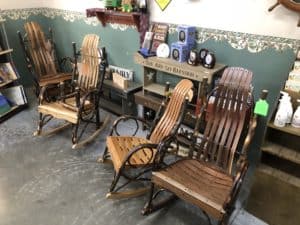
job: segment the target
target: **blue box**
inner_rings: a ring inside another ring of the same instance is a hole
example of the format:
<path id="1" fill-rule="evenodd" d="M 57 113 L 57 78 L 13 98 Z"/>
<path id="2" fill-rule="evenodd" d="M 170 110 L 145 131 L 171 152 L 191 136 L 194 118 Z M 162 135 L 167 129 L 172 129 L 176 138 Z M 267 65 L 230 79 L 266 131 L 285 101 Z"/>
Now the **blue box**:
<path id="1" fill-rule="evenodd" d="M 179 62 L 186 62 L 188 58 L 190 49 L 189 45 L 181 43 L 182 42 L 175 42 L 171 44 L 171 58 Z"/>
<path id="2" fill-rule="evenodd" d="M 4 98 L 6 97 L 0 94 L 0 115 L 4 115 L 6 112 L 10 111 L 11 107 L 8 102 L 6 98 Z"/>
<path id="3" fill-rule="evenodd" d="M 195 44 L 196 40 L 196 27 L 192 26 L 183 25 L 179 25 L 177 28 L 178 34 L 178 41 L 185 44 Z"/>

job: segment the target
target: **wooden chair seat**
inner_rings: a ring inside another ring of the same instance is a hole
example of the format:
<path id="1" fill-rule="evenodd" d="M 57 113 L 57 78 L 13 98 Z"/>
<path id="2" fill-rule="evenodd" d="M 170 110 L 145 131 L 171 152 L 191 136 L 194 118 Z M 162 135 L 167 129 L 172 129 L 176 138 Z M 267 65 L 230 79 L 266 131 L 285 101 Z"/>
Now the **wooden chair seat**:
<path id="1" fill-rule="evenodd" d="M 68 73 L 58 73 L 60 74 L 50 75 L 44 76 L 40 79 L 39 84 L 41 87 L 51 84 L 60 84 L 58 83 L 63 82 L 67 80 L 71 80 L 72 76 L 72 74 Z"/>
<path id="2" fill-rule="evenodd" d="M 38 111 L 43 114 L 50 115 L 56 118 L 65 120 L 71 123 L 76 124 L 78 121 L 78 110 L 76 110 L 76 108 L 75 97 L 65 99 L 65 103 L 57 101 L 59 102 L 42 103 L 44 104 L 38 106 Z M 90 101 L 85 101 L 85 105 L 83 109 L 88 110 L 92 108 L 92 105 Z"/>
<path id="3" fill-rule="evenodd" d="M 165 188 L 172 192 L 181 198 L 206 210 L 205 211 L 219 219 L 221 219 L 225 211 L 223 207 L 230 194 L 233 183 L 233 178 L 216 167 L 213 166 L 201 161 L 193 159 L 186 159 L 177 162 L 169 167 L 158 172 L 153 172 L 152 181 L 163 188 Z"/>
<path id="4" fill-rule="evenodd" d="M 152 143 L 150 140 L 142 138 L 130 136 L 111 136 L 107 137 L 107 145 L 110 150 L 110 152 L 113 164 L 116 171 L 119 171 L 123 163 L 123 162 L 128 154 L 133 148 L 138 146 L 142 144 Z M 145 148 L 141 151 L 139 151 L 131 157 L 130 162 L 130 164 L 134 166 L 145 165 L 145 163 L 152 162 L 154 157 L 153 154 L 154 153 L 150 150 Z"/>

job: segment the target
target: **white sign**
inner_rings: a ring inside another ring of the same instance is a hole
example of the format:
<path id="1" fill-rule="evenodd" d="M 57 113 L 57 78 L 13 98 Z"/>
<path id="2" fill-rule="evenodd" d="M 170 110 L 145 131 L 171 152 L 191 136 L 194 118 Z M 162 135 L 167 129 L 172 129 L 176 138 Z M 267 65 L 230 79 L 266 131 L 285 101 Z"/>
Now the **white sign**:
<path id="1" fill-rule="evenodd" d="M 109 65 L 109 68 L 112 73 L 115 73 L 113 72 L 117 73 L 123 77 L 131 81 L 133 80 L 133 71 L 128 69 L 123 68 L 115 66 Z"/>

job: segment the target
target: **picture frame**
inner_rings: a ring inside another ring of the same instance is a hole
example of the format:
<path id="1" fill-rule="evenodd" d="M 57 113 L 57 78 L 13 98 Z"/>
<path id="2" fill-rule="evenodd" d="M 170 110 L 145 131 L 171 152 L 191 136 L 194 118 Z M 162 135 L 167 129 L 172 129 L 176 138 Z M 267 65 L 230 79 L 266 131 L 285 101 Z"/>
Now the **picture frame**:
<path id="1" fill-rule="evenodd" d="M 18 77 L 18 76 L 14 67 L 10 62 L 6 62 L 4 63 L 0 63 L 0 84 L 3 83 L 5 83 L 16 80 Z"/>

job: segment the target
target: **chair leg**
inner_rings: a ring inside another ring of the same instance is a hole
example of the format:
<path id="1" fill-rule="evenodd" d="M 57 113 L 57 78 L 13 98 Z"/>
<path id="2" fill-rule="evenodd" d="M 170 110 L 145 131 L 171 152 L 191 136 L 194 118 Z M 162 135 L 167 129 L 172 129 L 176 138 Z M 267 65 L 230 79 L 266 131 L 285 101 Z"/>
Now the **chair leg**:
<path id="1" fill-rule="evenodd" d="M 113 181 L 112 182 L 110 187 L 109 192 L 113 192 L 120 178 L 120 172 L 115 172 Z"/>
<path id="2" fill-rule="evenodd" d="M 39 113 L 39 118 L 38 127 L 36 131 L 35 131 L 33 135 L 35 136 L 39 136 L 41 134 L 43 123 L 43 114 L 41 113 Z"/>
<path id="3" fill-rule="evenodd" d="M 72 124 L 72 143 L 75 144 L 78 142 L 78 138 L 77 135 L 78 131 L 79 123 L 75 124 Z"/>
<path id="4" fill-rule="evenodd" d="M 154 183 L 151 183 L 151 188 L 150 188 L 148 201 L 145 205 L 141 212 L 142 215 L 147 215 L 151 213 L 152 211 L 152 203 L 153 199 L 154 187 Z"/>
<path id="5" fill-rule="evenodd" d="M 95 114 L 96 118 L 95 117 L 96 122 L 95 120 L 96 125 L 96 129 L 99 129 L 101 125 L 100 122 L 100 115 L 99 108 L 100 107 L 96 106 L 95 112 L 96 116 Z"/>
<path id="6" fill-rule="evenodd" d="M 155 194 L 154 191 L 154 187 L 155 187 L 153 183 L 152 182 L 151 187 L 149 199 L 141 213 L 143 214 L 141 215 L 147 215 L 152 213 L 158 210 L 171 203 L 178 198 L 173 194 L 170 196 L 159 201 L 154 204 L 152 203 L 153 201 L 158 195 L 160 193 L 165 190 L 162 190 L 164 189 L 158 190 Z"/>

